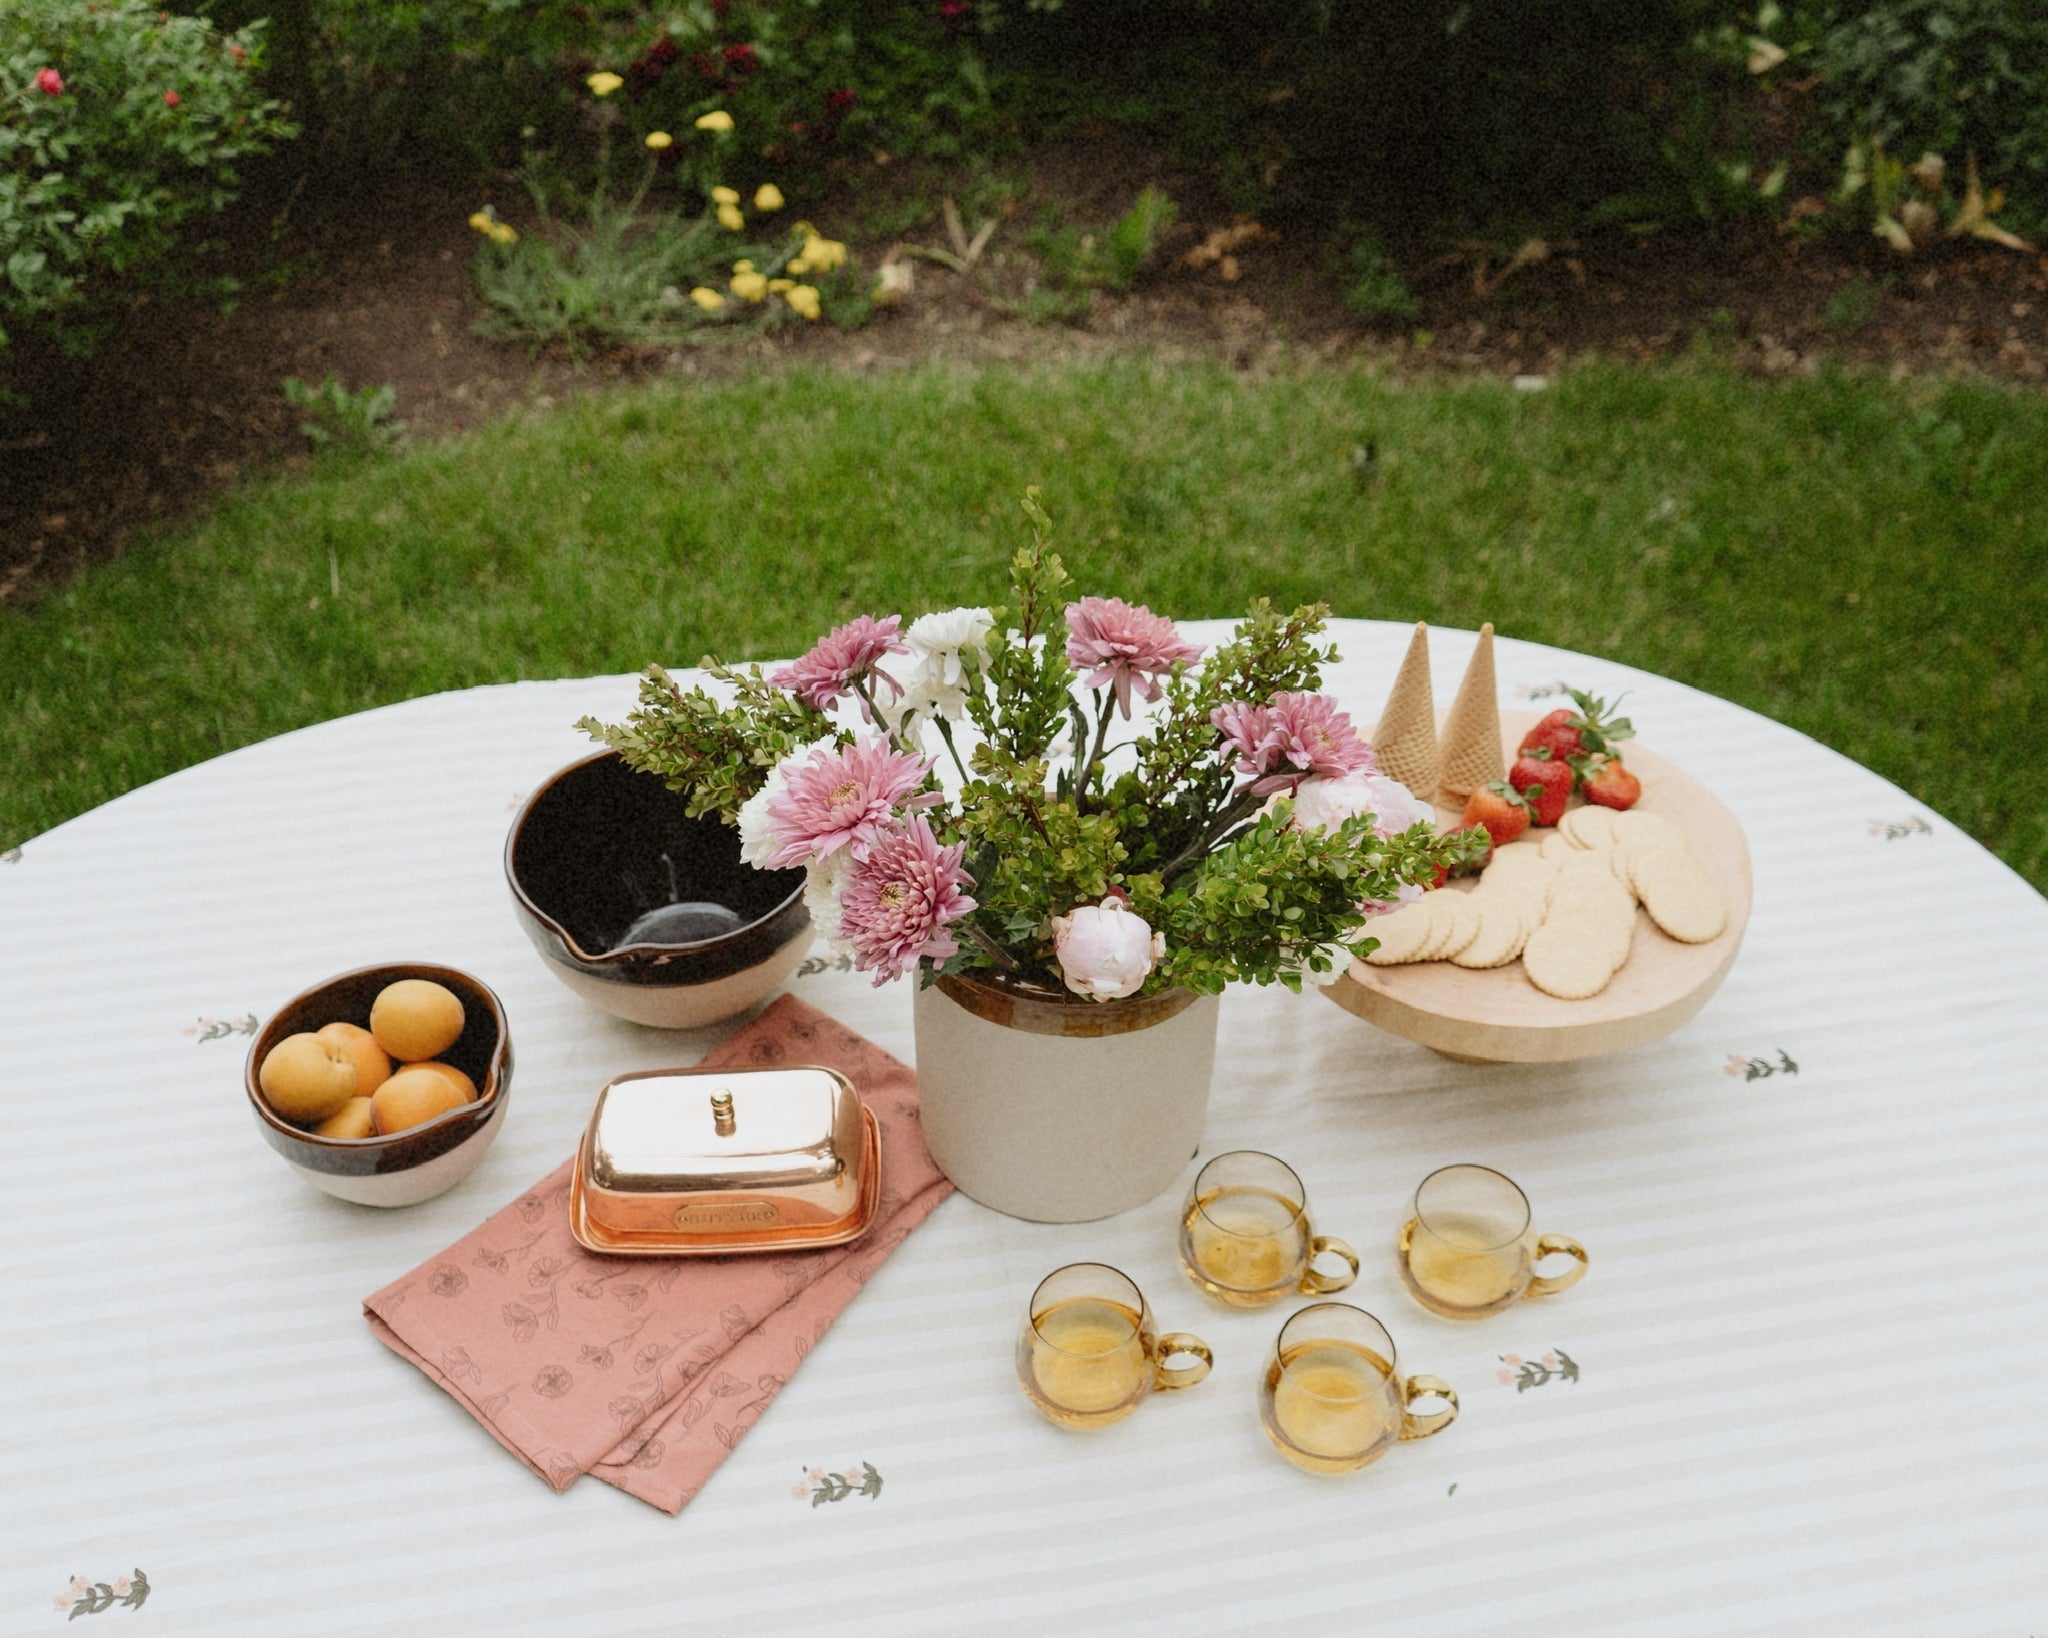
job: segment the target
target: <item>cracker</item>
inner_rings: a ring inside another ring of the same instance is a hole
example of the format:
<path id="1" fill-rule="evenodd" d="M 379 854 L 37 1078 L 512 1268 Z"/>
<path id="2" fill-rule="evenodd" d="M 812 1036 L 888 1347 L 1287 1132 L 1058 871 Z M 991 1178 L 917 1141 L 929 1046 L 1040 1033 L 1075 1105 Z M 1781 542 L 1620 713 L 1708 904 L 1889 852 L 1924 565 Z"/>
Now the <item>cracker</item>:
<path id="1" fill-rule="evenodd" d="M 1708 943 L 1720 935 L 1726 924 L 1726 906 L 1721 894 L 1708 877 L 1689 859 L 1667 855 L 1648 858 L 1638 866 L 1638 882 L 1644 906 L 1657 926 L 1669 936 L 1685 943 Z"/>
<path id="2" fill-rule="evenodd" d="M 1453 922 L 1442 944 L 1433 951 L 1436 959 L 1454 959 L 1470 944 L 1480 931 L 1484 910 L 1471 893 L 1451 893 L 1448 899 Z"/>
<path id="3" fill-rule="evenodd" d="M 1363 957 L 1368 964 L 1382 966 L 1405 964 L 1419 959 L 1419 952 L 1432 932 L 1433 921 L 1430 913 L 1419 901 L 1368 919 L 1366 930 L 1381 946 Z"/>
<path id="4" fill-rule="evenodd" d="M 1488 870 L 1505 864 L 1534 863 L 1543 860 L 1540 842 L 1524 837 L 1496 849 L 1492 852 Z"/>
<path id="5" fill-rule="evenodd" d="M 1454 930 L 1456 913 L 1448 901 L 1457 896 L 1443 889 L 1432 889 L 1425 892 L 1420 903 L 1430 917 L 1430 932 L 1429 937 L 1415 960 L 1432 960 L 1438 957 Z"/>
<path id="6" fill-rule="evenodd" d="M 1613 846 L 1616 839 L 1613 823 L 1617 815 L 1616 811 L 1600 805 L 1591 804 L 1566 811 L 1560 820 L 1558 830 L 1577 846 L 1587 849 L 1601 849 Z"/>
<path id="7" fill-rule="evenodd" d="M 1634 842 L 1652 842 L 1684 851 L 1689 851 L 1683 832 L 1673 823 L 1659 814 L 1634 808 L 1616 812 L 1610 825 L 1615 845 Z"/>
<path id="8" fill-rule="evenodd" d="M 1609 949 L 1596 932 L 1570 923 L 1548 922 L 1531 934 L 1521 954 L 1525 973 L 1535 987 L 1559 999 L 1573 1000 L 1591 997 L 1606 987 L 1616 967 L 1609 959 Z"/>
<path id="9" fill-rule="evenodd" d="M 1481 922 L 1473 940 L 1453 958 L 1458 965 L 1473 969 L 1487 969 L 1506 965 L 1520 953 L 1531 923 L 1523 900 L 1500 894 L 1482 896 L 1475 893 L 1472 898 L 1480 905 Z"/>
<path id="10" fill-rule="evenodd" d="M 1579 850 L 1575 846 L 1568 838 L 1553 830 L 1543 839 L 1540 845 L 1541 856 L 1548 860 L 1560 860 Z"/>

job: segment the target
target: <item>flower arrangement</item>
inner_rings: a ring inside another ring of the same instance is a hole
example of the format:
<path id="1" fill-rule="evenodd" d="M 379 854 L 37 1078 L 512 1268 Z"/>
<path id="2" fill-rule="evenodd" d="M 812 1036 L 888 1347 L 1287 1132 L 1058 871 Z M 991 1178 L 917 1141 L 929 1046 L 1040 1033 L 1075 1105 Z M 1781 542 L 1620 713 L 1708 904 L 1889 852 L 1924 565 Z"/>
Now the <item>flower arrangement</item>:
<path id="1" fill-rule="evenodd" d="M 1253 607 L 1228 641 L 1206 654 L 1164 617 L 1112 597 L 1063 598 L 1068 582 L 1035 490 L 1024 501 L 1034 538 L 1012 561 L 1015 606 L 849 620 L 794 663 L 769 672 L 703 662 L 721 689 L 683 688 L 652 666 L 626 723 L 578 726 L 687 797 L 692 814 L 717 813 L 738 826 L 743 858 L 761 868 L 806 870 L 806 901 L 821 935 L 878 984 L 905 974 L 977 973 L 1101 1002 L 1178 986 L 1213 993 L 1229 982 L 1328 983 L 1367 948 L 1371 915 L 1409 897 L 1473 850 L 1469 834 L 1436 835 L 1431 807 L 1376 771 L 1372 752 L 1334 700 L 1318 692 L 1326 609 Z"/>

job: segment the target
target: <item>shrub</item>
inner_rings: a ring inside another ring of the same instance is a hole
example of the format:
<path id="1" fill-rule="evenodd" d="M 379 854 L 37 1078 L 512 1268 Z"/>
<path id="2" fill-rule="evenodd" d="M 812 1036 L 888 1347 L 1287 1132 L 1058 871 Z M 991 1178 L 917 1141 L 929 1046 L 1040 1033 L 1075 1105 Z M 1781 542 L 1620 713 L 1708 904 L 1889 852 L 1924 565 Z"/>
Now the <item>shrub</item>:
<path id="1" fill-rule="evenodd" d="M 0 6 L 0 298 L 0 358 L 12 336 L 32 326 L 49 331 L 72 352 L 88 351 L 103 325 L 108 299 L 121 285 L 175 287 L 181 282 L 181 249 L 193 224 L 223 212 L 235 198 L 243 163 L 292 133 L 277 103 L 262 96 L 255 77 L 262 39 L 257 25 L 222 34 L 203 19 L 164 13 L 140 0 L 39 0 L 33 5 Z"/>
<path id="2" fill-rule="evenodd" d="M 1909 161 L 1931 150 L 1959 165 L 1973 154 L 1987 182 L 2013 191 L 2037 223 L 2048 209 L 2048 9 L 2037 0 L 1866 0 L 1822 7 L 1823 26 L 1810 65 L 1821 77 L 1824 108 L 1840 142 L 1870 137 Z"/>

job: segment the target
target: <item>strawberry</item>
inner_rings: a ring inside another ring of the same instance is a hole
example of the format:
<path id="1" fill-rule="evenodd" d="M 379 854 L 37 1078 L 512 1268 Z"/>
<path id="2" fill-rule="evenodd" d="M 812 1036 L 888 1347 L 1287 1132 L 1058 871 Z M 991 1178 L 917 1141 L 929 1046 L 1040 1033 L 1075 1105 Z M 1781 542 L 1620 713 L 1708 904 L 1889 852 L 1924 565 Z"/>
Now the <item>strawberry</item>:
<path id="1" fill-rule="evenodd" d="M 1554 760 L 1571 762 L 1598 753 L 1610 752 L 1615 743 L 1633 736 L 1632 724 L 1626 719 L 1607 719 L 1613 705 L 1579 690 L 1570 691 L 1578 710 L 1558 709 L 1549 713 L 1525 736 L 1518 749 L 1523 753 L 1546 748 Z"/>
<path id="2" fill-rule="evenodd" d="M 1463 828 L 1478 824 L 1486 830 L 1495 848 L 1503 847 L 1518 837 L 1529 827 L 1530 813 L 1526 799 L 1505 781 L 1493 781 L 1471 793 L 1463 814 Z"/>
<path id="3" fill-rule="evenodd" d="M 1475 823 L 1461 825 L 1444 834 L 1444 840 L 1457 839 L 1459 845 L 1450 858 L 1435 867 L 1431 886 L 1440 889 L 1451 876 L 1469 876 L 1479 874 L 1490 861 L 1493 845 L 1491 836 L 1484 826 Z"/>
<path id="4" fill-rule="evenodd" d="M 1572 766 L 1563 760 L 1553 760 L 1547 750 L 1540 748 L 1519 756 L 1509 774 L 1508 783 L 1528 799 L 1532 808 L 1534 825 L 1553 826 L 1563 814 L 1573 787 L 1574 777 Z"/>
<path id="5" fill-rule="evenodd" d="M 1589 802 L 1618 810 L 1625 810 L 1633 806 L 1641 796 L 1640 780 L 1625 768 L 1619 758 L 1609 756 L 1593 760 L 1584 776 L 1583 792 Z"/>
<path id="6" fill-rule="evenodd" d="M 1560 708 L 1549 713 L 1527 733 L 1517 749 L 1524 756 L 1537 748 L 1546 750 L 1560 761 L 1580 753 L 1580 731 L 1575 722 L 1575 715 L 1571 710 Z"/>

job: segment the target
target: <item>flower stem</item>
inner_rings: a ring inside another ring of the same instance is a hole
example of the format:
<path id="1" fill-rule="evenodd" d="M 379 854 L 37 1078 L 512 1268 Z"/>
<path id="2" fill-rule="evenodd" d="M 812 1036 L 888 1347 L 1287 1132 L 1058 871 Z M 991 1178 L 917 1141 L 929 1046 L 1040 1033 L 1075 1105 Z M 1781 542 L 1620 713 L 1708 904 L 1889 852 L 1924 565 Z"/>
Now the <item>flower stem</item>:
<path id="1" fill-rule="evenodd" d="M 941 738 L 964 782 L 971 780 L 971 776 L 966 766 L 959 755 L 950 724 L 944 716 L 934 714 L 933 721 Z"/>
<path id="2" fill-rule="evenodd" d="M 1021 964 L 998 944 L 974 918 L 970 917 L 963 924 L 971 940 L 985 953 L 995 960 L 999 965 L 1012 972 L 1021 972 Z"/>
<path id="3" fill-rule="evenodd" d="M 1162 885 L 1169 883 L 1199 862 L 1239 823 L 1253 814 L 1262 804 L 1262 798 L 1247 790 L 1226 806 L 1217 818 L 1192 841 L 1161 872 Z"/>

